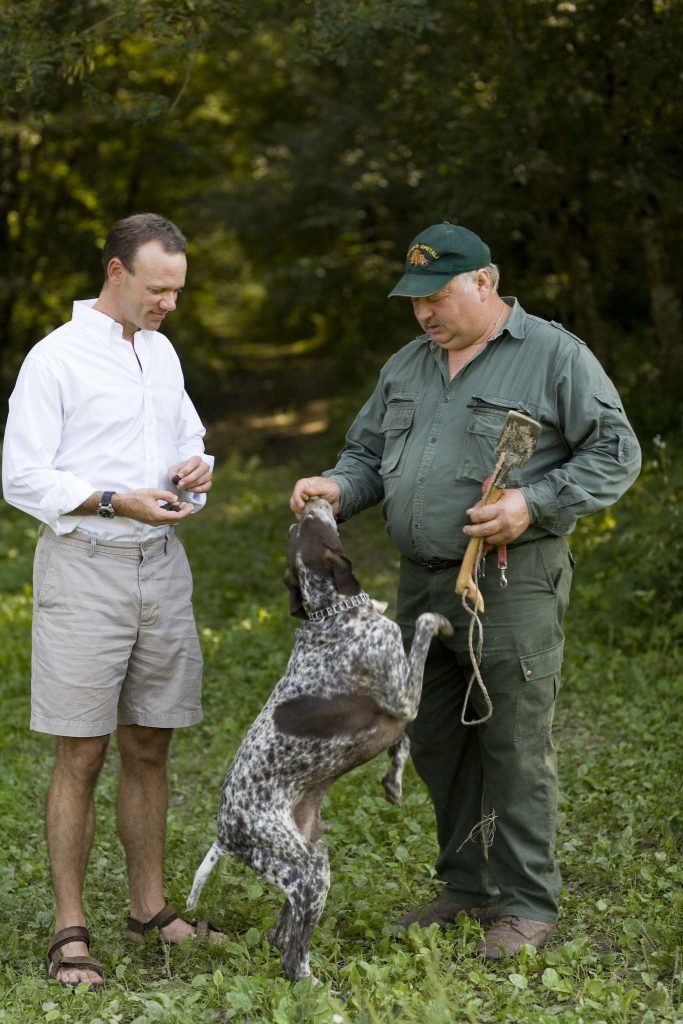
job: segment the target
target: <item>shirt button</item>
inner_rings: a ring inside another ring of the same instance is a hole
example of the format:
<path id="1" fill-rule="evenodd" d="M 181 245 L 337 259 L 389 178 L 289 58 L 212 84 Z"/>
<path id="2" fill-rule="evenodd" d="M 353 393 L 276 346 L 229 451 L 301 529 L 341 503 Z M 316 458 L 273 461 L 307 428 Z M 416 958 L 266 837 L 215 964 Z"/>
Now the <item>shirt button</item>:
<path id="1" fill-rule="evenodd" d="M 444 397 L 443 401 L 446 403 L 450 402 L 449 401 L 449 397 Z"/>
<path id="2" fill-rule="evenodd" d="M 529 678 L 532 676 L 532 670 L 528 669 L 526 672 L 526 677 Z"/>
<path id="3" fill-rule="evenodd" d="M 432 444 L 437 442 L 437 438 L 435 437 L 433 437 L 430 439 Z"/>

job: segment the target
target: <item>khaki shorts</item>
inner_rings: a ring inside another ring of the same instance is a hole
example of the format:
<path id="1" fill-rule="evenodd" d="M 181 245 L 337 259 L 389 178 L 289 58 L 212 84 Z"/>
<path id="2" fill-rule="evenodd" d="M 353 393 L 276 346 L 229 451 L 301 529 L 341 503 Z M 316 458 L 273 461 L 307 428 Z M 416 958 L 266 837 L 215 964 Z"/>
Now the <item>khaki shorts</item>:
<path id="1" fill-rule="evenodd" d="M 99 542 L 81 530 L 62 536 L 43 526 L 35 554 L 32 665 L 32 730 L 62 736 L 86 737 L 112 734 L 118 724 L 173 728 L 195 724 L 202 719 L 201 698 L 202 659 L 192 608 L 192 576 L 184 550 L 173 532 L 138 544 Z"/>

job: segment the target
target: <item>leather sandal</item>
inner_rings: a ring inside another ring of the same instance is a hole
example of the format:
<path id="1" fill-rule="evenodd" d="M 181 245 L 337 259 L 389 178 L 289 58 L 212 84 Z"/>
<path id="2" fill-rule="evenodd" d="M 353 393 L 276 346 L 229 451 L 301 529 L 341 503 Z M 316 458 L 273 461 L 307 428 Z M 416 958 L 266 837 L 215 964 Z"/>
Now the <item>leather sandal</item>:
<path id="1" fill-rule="evenodd" d="M 81 955 L 65 956 L 61 951 L 63 946 L 72 942 L 84 942 L 89 949 L 90 941 L 90 935 L 88 929 L 84 926 L 72 926 L 61 930 L 52 937 L 48 950 L 46 963 L 48 978 L 55 980 L 61 987 L 74 988 L 84 982 L 61 981 L 58 976 L 58 972 L 63 969 L 85 969 L 92 970 L 102 979 L 102 983 L 92 981 L 88 987 L 92 990 L 98 990 L 104 986 L 104 972 L 101 964 L 89 955 Z"/>
<path id="2" fill-rule="evenodd" d="M 130 941 L 137 943 L 142 942 L 145 936 L 151 931 L 158 930 L 159 932 L 178 918 L 178 914 L 173 904 L 167 903 L 163 909 L 146 922 L 142 922 L 129 915 L 127 919 L 127 923 Z M 212 937 L 222 935 L 219 928 L 204 920 L 188 922 L 195 930 L 194 940 L 201 943 L 212 942 L 219 944 L 225 940 Z M 159 933 L 159 940 L 169 945 L 178 944 L 168 942 Z"/>

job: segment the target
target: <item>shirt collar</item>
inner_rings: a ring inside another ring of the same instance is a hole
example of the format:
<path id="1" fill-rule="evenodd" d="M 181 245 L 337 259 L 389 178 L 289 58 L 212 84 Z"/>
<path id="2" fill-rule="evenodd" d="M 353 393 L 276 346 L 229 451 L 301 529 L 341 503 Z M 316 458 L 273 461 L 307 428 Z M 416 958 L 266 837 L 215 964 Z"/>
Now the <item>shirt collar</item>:
<path id="1" fill-rule="evenodd" d="M 90 299 L 78 300 L 73 303 L 72 320 L 90 333 L 104 342 L 109 343 L 123 340 L 123 329 L 122 325 L 109 316 L 93 308 L 97 301 L 96 297 Z M 142 339 L 146 342 L 155 331 L 137 330 L 134 336 L 135 340 Z"/>
<path id="2" fill-rule="evenodd" d="M 502 335 L 506 330 L 512 338 L 519 340 L 524 340 L 525 334 L 524 328 L 527 315 L 515 296 L 503 296 L 503 301 L 512 306 L 512 310 L 501 331 Z"/>

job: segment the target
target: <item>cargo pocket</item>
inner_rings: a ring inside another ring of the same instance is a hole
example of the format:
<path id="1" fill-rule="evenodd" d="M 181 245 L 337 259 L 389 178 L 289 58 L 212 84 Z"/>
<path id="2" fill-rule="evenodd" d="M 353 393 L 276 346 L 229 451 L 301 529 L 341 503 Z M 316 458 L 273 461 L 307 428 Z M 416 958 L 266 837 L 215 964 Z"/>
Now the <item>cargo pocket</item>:
<path id="1" fill-rule="evenodd" d="M 509 411 L 516 411 L 531 415 L 514 402 L 500 398 L 489 396 L 481 397 L 473 396 L 472 410 L 467 423 L 464 453 L 460 474 L 463 478 L 475 480 L 481 483 L 490 475 L 496 464 L 497 459 L 496 446 Z M 519 469 L 511 471 L 507 479 L 508 485 L 515 486 L 525 481 L 524 472 Z"/>
<path id="2" fill-rule="evenodd" d="M 562 640 L 550 649 L 519 657 L 521 676 L 518 687 L 515 713 L 514 742 L 540 736 L 548 732 L 552 724 L 555 703 L 560 686 L 564 641 Z"/>
<path id="3" fill-rule="evenodd" d="M 398 476 L 402 471 L 401 459 L 413 419 L 415 406 L 414 402 L 402 401 L 389 402 L 380 429 L 384 439 L 384 449 L 379 473 L 383 476 L 391 474 Z"/>

